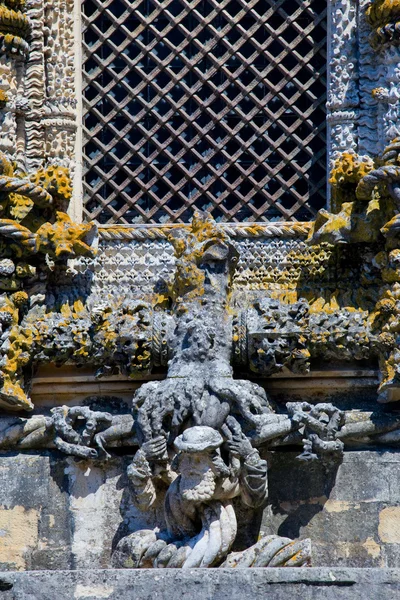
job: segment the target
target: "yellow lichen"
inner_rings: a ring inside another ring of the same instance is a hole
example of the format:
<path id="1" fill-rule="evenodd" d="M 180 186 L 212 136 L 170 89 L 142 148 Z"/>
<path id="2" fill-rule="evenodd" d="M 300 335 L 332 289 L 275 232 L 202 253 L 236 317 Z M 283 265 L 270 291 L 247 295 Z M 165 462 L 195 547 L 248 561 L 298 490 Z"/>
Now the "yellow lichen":
<path id="1" fill-rule="evenodd" d="M 381 45 L 392 41 L 397 38 L 397 26 L 400 19 L 400 0 L 373 0 L 366 10 L 366 19 L 373 31 L 373 33 L 370 37 L 370 43 L 372 47 L 378 49 Z"/>
<path id="2" fill-rule="evenodd" d="M 34 202 L 29 198 L 20 194 L 10 193 L 9 196 L 9 215 L 13 218 L 18 222 L 20 222 L 27 216 L 34 206 Z"/>
<path id="3" fill-rule="evenodd" d="M 366 10 L 366 14 L 367 20 L 371 27 L 375 28 L 382 27 L 388 23 L 400 20 L 400 0 L 373 0 Z"/>
<path id="4" fill-rule="evenodd" d="M 336 245 L 342 243 L 374 243 L 381 239 L 382 226 L 393 214 L 394 207 L 393 202 L 386 188 L 385 181 L 382 185 L 378 179 L 376 186 L 364 185 L 363 195 L 360 191 L 360 185 L 365 183 L 366 177 L 372 171 L 383 164 L 390 164 L 398 157 L 398 143 L 395 139 L 385 150 L 383 156 L 374 160 L 365 156 L 359 156 L 353 152 L 345 152 L 337 158 L 331 173 L 330 182 L 332 186 L 332 214 L 325 210 L 320 210 L 311 228 L 307 241 L 312 244 L 326 242 Z"/>
<path id="5" fill-rule="evenodd" d="M 356 199 L 355 192 L 357 185 L 362 178 L 374 169 L 374 163 L 372 159 L 366 156 L 360 156 L 353 152 L 343 152 L 336 160 L 330 176 L 329 182 L 332 186 L 332 207 L 334 211 L 339 210 L 344 202 L 349 202 Z"/>
<path id="6" fill-rule="evenodd" d="M 29 410 L 33 408 L 32 404 L 21 386 L 20 380 L 23 370 L 29 363 L 31 359 L 31 350 L 34 338 L 34 333 L 32 327 L 22 327 L 18 325 L 19 319 L 19 309 L 26 303 L 28 298 L 26 292 L 18 292 L 3 300 L 3 304 L 0 309 L 0 321 L 9 323 L 8 342 L 8 346 L 7 351 L 2 360 L 1 374 L 2 382 L 0 393 L 0 402 L 11 410 Z"/>
<path id="7" fill-rule="evenodd" d="M 71 257 L 75 255 L 94 256 L 97 251 L 91 245 L 94 236 L 96 232 L 96 227 L 94 223 L 86 224 L 80 224 L 74 223 L 66 213 L 56 212 L 56 219 L 54 223 L 46 222 L 37 230 L 38 248 L 42 253 L 51 255 L 58 259 Z"/>
<path id="8" fill-rule="evenodd" d="M 8 101 L 9 100 L 7 95 L 5 91 L 1 89 L 0 90 L 0 108 L 3 108 L 4 106 Z"/>
<path id="9" fill-rule="evenodd" d="M 0 4 L 0 33 L 4 34 L 6 44 L 11 42 L 14 37 L 28 38 L 30 32 L 30 22 L 26 15 L 19 10 L 14 10 L 13 8 L 9 8 L 3 4 Z"/>
<path id="10" fill-rule="evenodd" d="M 174 247 L 177 263 L 176 273 L 172 291 L 176 302 L 179 303 L 183 299 L 190 300 L 204 296 L 205 271 L 199 267 L 207 252 L 212 248 L 218 260 L 217 255 L 228 251 L 228 238 L 221 228 L 217 227 L 215 221 L 208 215 L 200 213 L 195 213 L 191 225 L 190 232 L 182 236 L 182 230 L 177 232 L 172 231 L 168 239 Z"/>
<path id="11" fill-rule="evenodd" d="M 28 178 L 37 185 L 42 187 L 48 191 L 56 200 L 67 202 L 71 199 L 72 191 L 71 181 L 69 171 L 66 167 L 53 165 L 39 170 Z"/>
<path id="12" fill-rule="evenodd" d="M 14 304 L 17 308 L 20 308 L 28 303 L 28 295 L 25 291 L 20 291 L 15 293 L 12 296 L 12 300 Z"/>

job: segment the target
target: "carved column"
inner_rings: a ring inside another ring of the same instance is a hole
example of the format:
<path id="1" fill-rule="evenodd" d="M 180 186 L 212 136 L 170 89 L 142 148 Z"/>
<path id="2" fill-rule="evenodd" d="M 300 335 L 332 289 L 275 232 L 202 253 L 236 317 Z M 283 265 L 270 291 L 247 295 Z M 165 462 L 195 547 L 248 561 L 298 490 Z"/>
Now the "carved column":
<path id="1" fill-rule="evenodd" d="M 357 150 L 358 144 L 358 131 L 357 126 L 359 115 L 359 96 L 358 85 L 359 67 L 357 57 L 357 2 L 353 0 L 331 0 L 329 7 L 328 21 L 331 34 L 328 38 L 328 98 L 327 102 L 328 142 L 328 154 L 331 165 L 340 153 L 350 149 Z"/>

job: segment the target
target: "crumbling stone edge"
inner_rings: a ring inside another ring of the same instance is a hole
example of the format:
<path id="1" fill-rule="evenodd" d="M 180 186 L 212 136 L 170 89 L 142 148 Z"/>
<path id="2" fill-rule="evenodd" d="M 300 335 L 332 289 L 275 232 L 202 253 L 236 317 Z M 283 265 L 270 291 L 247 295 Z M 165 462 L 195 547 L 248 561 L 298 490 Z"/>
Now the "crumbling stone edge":
<path id="1" fill-rule="evenodd" d="M 363 598 L 378 600 L 394 600 L 400 598 L 400 569 L 338 568 L 283 568 L 255 569 L 148 569 L 49 571 L 0 572 L 0 600 L 55 600 L 99 600 L 105 598 L 109 600 L 173 600 L 185 597 L 206 600 L 236 600 L 250 598 L 254 600 L 265 599 L 282 600 L 286 598 L 300 598 L 304 600 L 356 600 Z"/>

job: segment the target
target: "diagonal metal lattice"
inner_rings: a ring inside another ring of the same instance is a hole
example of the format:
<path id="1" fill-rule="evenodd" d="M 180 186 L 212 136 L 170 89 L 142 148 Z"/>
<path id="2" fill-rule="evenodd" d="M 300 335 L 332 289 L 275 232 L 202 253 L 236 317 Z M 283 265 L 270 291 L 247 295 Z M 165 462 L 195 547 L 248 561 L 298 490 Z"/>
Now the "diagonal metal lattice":
<path id="1" fill-rule="evenodd" d="M 310 220 L 325 203 L 326 165 L 325 116 L 326 86 L 326 3 L 319 0 L 83 0 L 84 35 L 84 165 L 85 217 L 103 223 L 142 223 L 189 222 L 194 208 L 209 210 L 218 221 Z"/>

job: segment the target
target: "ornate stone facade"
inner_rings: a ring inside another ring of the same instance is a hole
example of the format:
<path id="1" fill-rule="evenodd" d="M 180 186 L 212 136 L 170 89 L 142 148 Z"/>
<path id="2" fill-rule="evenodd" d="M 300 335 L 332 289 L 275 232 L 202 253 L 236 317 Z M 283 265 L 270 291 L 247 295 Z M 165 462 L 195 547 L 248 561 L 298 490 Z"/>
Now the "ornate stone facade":
<path id="1" fill-rule="evenodd" d="M 400 519 L 400 499 L 376 486 L 380 510 L 375 530 L 362 544 L 368 558 L 359 559 L 362 516 L 350 544 L 340 538 L 326 551 L 324 533 L 311 531 L 312 511 L 341 512 L 360 508 L 362 502 L 329 498 L 338 473 L 355 455 L 377 461 L 382 449 L 395 455 L 400 444 L 400 354 L 398 349 L 400 302 L 400 149 L 398 70 L 400 8 L 395 1 L 375 0 L 369 5 L 351 0 L 331 2 L 328 108 L 331 203 L 312 222 L 218 225 L 208 214 L 195 213 L 190 224 L 141 227 L 104 227 L 73 221 L 69 215 L 76 156 L 77 96 L 74 50 L 74 4 L 32 0 L 26 4 L 7 0 L 0 8 L 0 388 L 0 459 L 8 460 L 24 474 L 24 459 L 51 456 L 48 477 L 61 487 L 59 469 L 69 478 L 68 503 L 57 516 L 74 513 L 74 530 L 68 542 L 63 527 L 55 537 L 48 526 L 45 537 L 63 553 L 69 547 L 73 560 L 57 557 L 52 562 L 39 543 L 39 525 L 31 522 L 38 509 L 9 501 L 14 493 L 5 477 L 3 511 L 19 509 L 7 520 L 10 560 L 0 551 L 0 562 L 11 568 L 77 568 L 201 568 L 337 566 L 347 562 L 352 566 L 400 566 L 392 544 L 400 544 L 390 528 L 390 518 Z M 101 523 L 102 542 L 83 521 L 90 520 L 77 499 L 99 493 L 102 511 L 109 502 L 112 527 Z M 46 368 L 56 380 L 56 369 L 67 374 L 64 392 L 35 393 L 35 385 Z M 323 493 L 298 500 L 293 491 L 302 488 L 301 478 L 319 483 Z M 90 373 L 94 393 L 89 395 L 73 385 L 78 368 Z M 285 501 L 285 457 L 292 455 L 294 478 Z M 26 545 L 12 528 L 16 519 L 26 533 Z M 94 491 L 84 480 L 86 473 L 97 481 Z M 276 524 L 280 514 L 288 514 L 289 524 Z M 344 516 L 337 534 L 346 538 Z M 329 387 L 314 383 L 325 378 L 334 383 Z M 398 477 L 386 466 L 388 479 Z M 101 380 L 109 388 L 100 394 Z M 122 522 L 114 526 L 120 511 Z"/>

